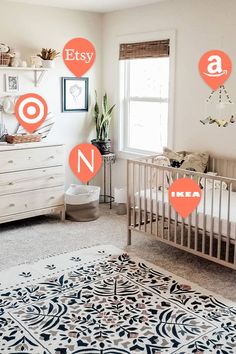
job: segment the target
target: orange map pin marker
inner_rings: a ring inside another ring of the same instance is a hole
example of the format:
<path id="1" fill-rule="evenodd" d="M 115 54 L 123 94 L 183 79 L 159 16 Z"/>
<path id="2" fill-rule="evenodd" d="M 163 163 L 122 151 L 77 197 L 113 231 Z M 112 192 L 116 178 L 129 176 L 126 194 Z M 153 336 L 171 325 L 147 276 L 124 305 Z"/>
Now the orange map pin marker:
<path id="1" fill-rule="evenodd" d="M 188 217 L 197 207 L 201 200 L 202 193 L 200 188 L 198 184 L 193 180 L 189 178 L 182 178 L 177 180 L 170 186 L 168 194 L 169 196 L 169 200 L 171 204 L 178 214 L 184 218 Z"/>
<path id="2" fill-rule="evenodd" d="M 102 157 L 100 152 L 93 144 L 80 144 L 73 148 L 70 154 L 69 159 L 69 164 L 71 169 L 78 179 L 85 183 L 89 182 L 98 172 L 102 164 Z"/>
<path id="3" fill-rule="evenodd" d="M 31 93 L 20 96 L 16 103 L 15 108 L 15 114 L 18 121 L 23 128 L 30 133 L 33 133 L 45 120 L 47 116 L 48 112 L 48 107 L 46 101 L 39 94 Z"/>
<path id="4" fill-rule="evenodd" d="M 225 53 L 219 50 L 213 50 L 205 53 L 201 58 L 199 62 L 199 70 L 201 75 L 203 79 L 213 90 L 217 90 L 229 77 L 231 73 L 232 69 L 232 64 L 229 56 Z"/>
<path id="5" fill-rule="evenodd" d="M 87 72 L 91 68 L 94 63 L 96 56 L 95 48 L 92 43 L 88 40 L 84 38 L 75 38 L 67 42 L 63 50 L 63 59 L 65 64 L 72 73 L 79 78 Z"/>

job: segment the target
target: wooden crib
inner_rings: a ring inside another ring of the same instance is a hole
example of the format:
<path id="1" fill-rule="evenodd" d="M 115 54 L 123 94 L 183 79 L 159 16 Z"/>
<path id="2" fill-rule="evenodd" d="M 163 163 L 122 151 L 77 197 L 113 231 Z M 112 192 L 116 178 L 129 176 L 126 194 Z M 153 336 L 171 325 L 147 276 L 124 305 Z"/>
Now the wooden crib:
<path id="1" fill-rule="evenodd" d="M 185 170 L 178 168 L 160 166 L 154 163 L 156 156 L 152 156 L 139 160 L 128 160 L 127 173 L 128 199 L 128 237 L 127 244 L 131 245 L 132 231 L 140 232 L 150 235 L 155 236 L 157 240 L 231 268 L 236 270 L 236 160 L 226 158 L 210 156 L 207 171 L 217 172 L 217 176 Z M 170 182 L 183 177 L 191 178 L 197 181 L 202 189 L 202 197 L 201 202 L 196 210 L 188 217 L 184 219 L 177 214 L 169 202 L 168 197 L 168 190 L 166 187 L 166 179 Z M 209 184 L 213 188 L 206 188 Z M 161 187 L 160 180 L 162 181 Z"/>

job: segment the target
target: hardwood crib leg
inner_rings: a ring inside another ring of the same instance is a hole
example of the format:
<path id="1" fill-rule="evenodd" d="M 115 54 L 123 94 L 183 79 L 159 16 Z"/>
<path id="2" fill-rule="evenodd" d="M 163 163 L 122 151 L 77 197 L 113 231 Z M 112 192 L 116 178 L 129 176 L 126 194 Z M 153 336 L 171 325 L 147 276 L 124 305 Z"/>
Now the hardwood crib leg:
<path id="1" fill-rule="evenodd" d="M 131 245 L 131 234 L 132 236 L 131 232 L 132 232 L 128 227 L 127 234 L 127 246 Z"/>
<path id="2" fill-rule="evenodd" d="M 60 213 L 60 217 L 62 222 L 65 222 L 65 209 L 64 206 Z"/>

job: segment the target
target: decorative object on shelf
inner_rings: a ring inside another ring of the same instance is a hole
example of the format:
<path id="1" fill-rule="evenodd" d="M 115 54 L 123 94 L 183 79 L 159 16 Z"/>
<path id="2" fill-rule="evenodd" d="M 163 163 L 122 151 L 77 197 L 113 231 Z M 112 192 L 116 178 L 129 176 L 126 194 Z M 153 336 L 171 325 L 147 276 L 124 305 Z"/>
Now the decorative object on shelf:
<path id="1" fill-rule="evenodd" d="M 108 138 L 111 121 L 112 117 L 112 113 L 115 106 L 116 105 L 114 105 L 110 107 L 108 105 L 108 100 L 107 95 L 106 93 L 103 97 L 101 114 L 98 103 L 97 92 L 95 91 L 96 98 L 96 102 L 94 108 L 94 117 L 96 129 L 96 133 L 97 137 L 90 142 L 97 147 L 101 153 L 103 155 L 110 154 L 111 152 L 111 140 Z"/>
<path id="2" fill-rule="evenodd" d="M 27 66 L 27 62 L 23 60 L 21 64 L 22 69 L 23 68 L 26 68 Z"/>
<path id="3" fill-rule="evenodd" d="M 7 134 L 7 129 L 6 129 L 3 117 L 3 107 L 4 106 L 0 105 L 0 142 L 6 141 L 5 140 L 5 138 Z"/>
<path id="4" fill-rule="evenodd" d="M 5 74 L 5 91 L 9 93 L 17 93 L 19 90 L 19 80 L 18 75 L 10 74 Z"/>
<path id="5" fill-rule="evenodd" d="M 117 214 L 120 215 L 126 215 L 127 213 L 127 189 L 123 187 L 124 188 L 115 188 L 114 190 L 114 194 L 115 202 L 117 205 Z"/>
<path id="6" fill-rule="evenodd" d="M 42 140 L 46 138 L 52 129 L 53 126 L 55 122 L 55 117 L 53 113 L 49 112 L 46 119 L 45 120 L 40 127 L 36 129 L 34 133 L 36 134 L 40 134 Z M 27 133 L 25 129 L 20 125 L 19 125 L 16 133 L 19 134 L 25 134 Z"/>
<path id="7" fill-rule="evenodd" d="M 21 67 L 22 62 L 21 57 L 21 56 L 20 52 L 16 51 L 14 51 L 14 58 L 12 58 L 11 63 L 11 67 Z"/>
<path id="8" fill-rule="evenodd" d="M 17 100 L 20 97 L 18 96 L 5 96 L 2 101 L 3 109 L 4 113 L 11 115 L 13 115 L 15 112 L 15 104 Z"/>
<path id="9" fill-rule="evenodd" d="M 230 98 L 230 97 L 224 85 L 221 85 L 218 90 L 213 90 L 210 95 L 206 101 L 206 118 L 199 121 L 204 125 L 211 124 L 215 124 L 219 127 L 227 127 L 231 122 L 231 124 L 235 123 L 235 117 L 233 112 L 234 106 L 234 104 Z M 217 102 L 212 102 L 213 97 L 216 92 L 220 93 L 219 94 Z M 226 96 L 223 102 L 222 95 Z"/>
<path id="10" fill-rule="evenodd" d="M 4 66 L 5 67 L 9 66 L 12 58 L 13 58 L 14 54 L 12 53 L 11 52 L 10 47 L 5 44 L 1 43 L 0 44 L 0 66 Z"/>
<path id="11" fill-rule="evenodd" d="M 44 48 L 42 48 L 41 53 L 36 56 L 40 57 L 42 60 L 42 66 L 45 68 L 53 68 L 55 63 L 54 62 L 55 58 L 59 56 L 60 52 L 58 52 L 55 50 L 51 48 L 50 49 Z"/>
<path id="12" fill-rule="evenodd" d="M 38 68 L 42 67 L 42 61 L 40 57 L 36 55 L 32 55 L 30 58 L 29 66 L 32 68 Z"/>
<path id="13" fill-rule="evenodd" d="M 27 143 L 36 142 L 40 142 L 41 140 L 41 135 L 37 134 L 17 134 L 13 135 L 6 135 L 6 141 L 10 144 Z"/>
<path id="14" fill-rule="evenodd" d="M 88 111 L 88 95 L 89 83 L 89 79 L 84 77 L 83 78 L 71 77 L 63 77 L 62 80 L 62 112 L 73 112 Z"/>
<path id="15" fill-rule="evenodd" d="M 116 155 L 113 153 L 109 153 L 111 154 L 102 155 L 103 161 L 103 194 L 100 195 L 100 203 L 109 203 L 110 205 L 110 209 L 112 209 L 112 203 L 114 202 L 114 198 L 112 195 L 112 165 L 115 163 L 116 159 Z M 108 185 L 107 176 L 107 171 L 109 174 L 109 196 L 107 193 L 107 183 Z M 109 173 L 107 170 L 109 167 Z"/>

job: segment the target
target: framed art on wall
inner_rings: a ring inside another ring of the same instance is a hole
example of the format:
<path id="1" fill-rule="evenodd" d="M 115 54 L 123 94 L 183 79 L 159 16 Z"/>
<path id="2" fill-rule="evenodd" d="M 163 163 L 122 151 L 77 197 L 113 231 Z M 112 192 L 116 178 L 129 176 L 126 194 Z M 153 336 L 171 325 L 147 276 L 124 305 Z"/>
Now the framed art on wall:
<path id="1" fill-rule="evenodd" d="M 17 93 L 19 90 L 19 79 L 18 75 L 11 75 L 5 74 L 5 91 L 9 93 Z"/>
<path id="2" fill-rule="evenodd" d="M 88 93 L 89 79 L 84 77 L 85 78 L 69 77 L 62 77 L 62 112 L 75 112 L 88 111 Z"/>

